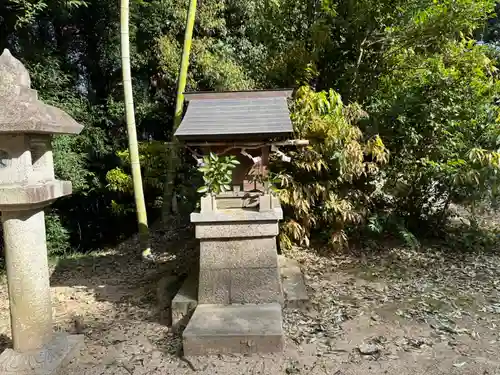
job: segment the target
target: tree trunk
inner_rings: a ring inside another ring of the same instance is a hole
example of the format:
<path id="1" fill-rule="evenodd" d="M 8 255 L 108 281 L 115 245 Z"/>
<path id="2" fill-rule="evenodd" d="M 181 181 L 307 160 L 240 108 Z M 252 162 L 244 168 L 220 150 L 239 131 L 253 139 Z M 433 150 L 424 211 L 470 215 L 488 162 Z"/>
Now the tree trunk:
<path id="1" fill-rule="evenodd" d="M 169 151 L 168 166 L 164 191 L 162 214 L 162 219 L 165 224 L 172 211 L 172 204 L 174 189 L 174 183 L 178 161 L 178 145 L 177 141 L 173 135 L 180 124 L 182 118 L 184 99 L 184 92 L 186 85 L 193 31 L 197 4 L 197 0 L 190 0 L 187 17 L 184 41 L 182 57 L 178 80 L 178 85 L 177 89 L 175 113 L 170 146 Z"/>
<path id="2" fill-rule="evenodd" d="M 149 232 L 146 208 L 143 189 L 141 171 L 138 148 L 134 110 L 130 62 L 129 29 L 129 0 L 121 0 L 121 17 L 120 21 L 121 27 L 121 49 L 122 67 L 126 117 L 130 159 L 138 224 L 142 255 L 145 259 L 151 256 L 149 240 Z"/>

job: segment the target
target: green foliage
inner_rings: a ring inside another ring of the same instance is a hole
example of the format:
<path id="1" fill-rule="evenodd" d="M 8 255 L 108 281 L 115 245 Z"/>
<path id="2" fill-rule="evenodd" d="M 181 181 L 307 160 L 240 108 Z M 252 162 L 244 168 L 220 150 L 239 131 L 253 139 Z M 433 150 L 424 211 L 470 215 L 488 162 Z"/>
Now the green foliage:
<path id="1" fill-rule="evenodd" d="M 153 141 L 139 143 L 139 159 L 141 168 L 144 190 L 149 208 L 156 209 L 161 206 L 161 201 L 155 197 L 161 196 L 166 168 L 166 150 L 163 142 L 158 142 Z M 111 191 L 118 193 L 118 196 L 113 199 L 111 203 L 111 210 L 116 215 L 124 215 L 133 213 L 135 206 L 131 199 L 133 195 L 133 185 L 129 152 L 127 149 L 116 153 L 120 161 L 120 165 L 110 170 L 106 174 L 107 188 Z"/>
<path id="2" fill-rule="evenodd" d="M 498 228 L 482 228 L 476 225 L 468 226 L 464 225 L 447 231 L 445 238 L 446 244 L 450 249 L 466 252 L 475 252 L 482 251 L 486 252 L 491 251 L 495 251 L 498 243 L 499 237 Z"/>
<path id="3" fill-rule="evenodd" d="M 108 188 L 113 191 L 117 191 L 130 194 L 133 193 L 133 185 L 131 175 L 124 172 L 120 167 L 117 167 L 107 172 L 106 177 L 108 184 Z"/>
<path id="4" fill-rule="evenodd" d="M 297 90 L 292 108 L 292 118 L 297 138 L 310 139 L 310 146 L 302 150 L 290 152 L 292 158 L 290 164 L 275 162 L 274 169 L 278 171 L 280 195 L 287 217 L 280 235 L 282 247 L 289 247 L 294 241 L 309 246 L 311 234 L 318 231 L 326 233 L 332 246 L 346 247 L 348 239 L 346 228 L 364 222 L 369 212 L 372 199 L 370 190 L 375 190 L 369 184 L 370 180 L 377 176 L 380 166 L 388 162 L 388 153 L 380 138 L 376 135 L 366 141 L 355 122 L 367 115 L 357 104 L 344 105 L 339 95 L 332 90 L 328 92 L 316 92 L 306 85 Z"/>
<path id="5" fill-rule="evenodd" d="M 17 16 L 16 27 L 22 27 L 34 22 L 37 16 L 49 7 L 49 5 L 45 0 L 7 0 L 6 8 L 10 11 L 15 12 L 16 16 Z M 73 8 L 86 5 L 85 0 L 60 0 L 53 2 L 56 4 L 50 4 L 52 6 L 58 6 L 70 10 Z"/>
<path id="6" fill-rule="evenodd" d="M 378 236 L 387 233 L 391 233 L 401 240 L 405 245 L 413 249 L 420 248 L 421 244 L 417 237 L 407 229 L 403 220 L 391 213 L 383 212 L 376 212 L 368 218 L 367 225 L 368 231 Z"/>
<path id="7" fill-rule="evenodd" d="M 140 161 L 143 178 L 144 189 L 147 200 L 148 208 L 155 210 L 162 206 L 162 194 L 165 180 L 164 176 L 167 166 L 167 149 L 164 142 L 151 141 L 149 142 L 140 142 L 139 147 Z M 118 193 L 113 198 L 111 205 L 112 212 L 116 215 L 122 215 L 134 212 L 134 207 L 131 198 L 133 194 L 133 188 L 130 167 L 130 160 L 128 150 L 117 151 L 116 154 L 120 161 L 118 166 L 106 172 L 106 188 L 110 191 Z M 196 203 L 197 199 L 196 187 L 203 183 L 196 172 L 196 168 L 191 161 L 191 156 L 186 153 L 181 153 L 180 157 L 182 162 L 175 181 L 175 185 L 177 188 L 177 200 L 179 205 L 187 211 L 193 209 Z"/>
<path id="8" fill-rule="evenodd" d="M 63 255 L 71 250 L 70 243 L 70 235 L 68 231 L 64 226 L 62 222 L 60 217 L 55 212 L 51 212 L 45 215 L 46 232 L 48 248 L 48 254 L 52 256 L 57 255 Z"/>
<path id="9" fill-rule="evenodd" d="M 479 200 L 498 198 L 499 147 L 497 99 L 498 93 L 498 15 L 487 21 L 496 7 L 494 0 L 354 0 L 350 1 L 266 0 L 205 0 L 198 6 L 187 90 L 227 90 L 305 86 L 297 92 L 292 108 L 296 136 L 310 140 L 310 147 L 291 151 L 292 163 L 272 162 L 286 215 L 281 238 L 284 245 L 325 237 L 335 246 L 343 246 L 360 224 L 382 234 L 393 232 L 413 247 L 422 229 L 441 229 L 446 221 L 448 204 L 457 202 L 475 206 Z M 65 230 L 49 236 L 58 252 L 67 250 L 61 243 L 84 249 L 99 246 L 136 226 L 130 215 L 133 205 L 128 154 L 119 151 L 126 149 L 126 139 L 119 43 L 119 2 L 92 0 L 70 1 L 10 0 L 1 4 L 0 43 L 26 64 L 41 99 L 62 108 L 86 126 L 81 136 L 57 136 L 53 140 L 56 175 L 73 182 L 74 195 L 57 201 L 49 219 Z M 186 0 L 132 1 L 131 6 L 131 58 L 137 129 L 140 143 L 141 163 L 148 207 L 154 210 L 161 202 L 167 150 L 164 142 L 170 138 L 176 86 L 187 7 Z M 198 199 L 196 188 L 204 184 L 190 155 L 185 152 L 175 183 L 177 199 L 189 210 Z M 471 39 L 477 34 L 488 46 L 479 46 Z"/>
<path id="10" fill-rule="evenodd" d="M 163 185 L 163 175 L 166 168 L 166 148 L 163 142 L 152 141 L 150 142 L 143 142 L 139 143 L 140 162 L 143 173 L 143 183 L 149 190 L 153 190 L 157 193 L 162 191 Z M 128 150 L 117 151 L 117 156 L 120 158 L 122 166 L 114 168 L 108 172 L 106 177 L 110 190 L 131 194 L 133 190 L 132 182 L 130 172 L 130 159 Z"/>
<path id="11" fill-rule="evenodd" d="M 420 54 L 408 49 L 393 55 L 392 65 L 398 68 L 382 76 L 380 83 L 380 89 L 369 107 L 374 117 L 373 128 L 384 138 L 393 155 L 390 166 L 386 170 L 387 183 L 384 190 L 395 199 L 395 204 L 400 216 L 406 216 L 407 225 L 416 228 L 421 220 L 428 220 L 433 217 L 443 218 L 450 202 L 472 202 L 496 195 L 498 190 L 497 176 L 500 168 L 498 151 L 500 132 L 497 121 L 498 113 L 495 101 L 499 91 L 496 68 L 491 60 L 486 56 L 484 47 L 478 46 L 472 41 L 449 42 L 441 51 L 428 54 Z"/>
<path id="12" fill-rule="evenodd" d="M 218 90 L 242 90 L 255 88 L 256 84 L 245 71 L 244 67 L 233 56 L 235 51 L 230 49 L 210 38 L 204 38 L 202 39 L 193 41 L 190 67 L 187 79 L 187 87 L 192 91 L 209 87 Z M 159 40 L 159 57 L 164 79 L 168 82 L 174 83 L 178 73 L 181 53 L 181 44 L 167 35 Z"/>
<path id="13" fill-rule="evenodd" d="M 234 58 L 228 57 L 227 50 L 221 46 L 215 45 L 210 47 L 211 41 L 204 39 L 194 44 L 193 53 L 193 66 L 191 70 L 195 76 L 196 86 L 206 87 L 210 87 L 216 90 L 247 90 L 255 87 L 255 83 L 248 75 L 245 70 Z M 196 78 L 198 72 L 203 72 L 200 76 Z"/>
<path id="14" fill-rule="evenodd" d="M 231 190 L 232 174 L 233 169 L 239 164 L 240 164 L 236 157 L 231 155 L 223 156 L 219 156 L 211 152 L 210 155 L 203 157 L 203 161 L 201 165 L 197 170 L 203 174 L 204 185 L 197 189 L 197 193 L 210 194 L 218 194 Z"/>

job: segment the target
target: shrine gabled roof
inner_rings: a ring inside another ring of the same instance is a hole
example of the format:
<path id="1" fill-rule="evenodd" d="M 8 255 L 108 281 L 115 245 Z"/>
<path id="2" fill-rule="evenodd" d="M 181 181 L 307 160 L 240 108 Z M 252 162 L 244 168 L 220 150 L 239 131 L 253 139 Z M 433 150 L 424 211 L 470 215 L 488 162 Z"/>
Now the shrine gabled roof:
<path id="1" fill-rule="evenodd" d="M 221 139 L 226 140 L 252 138 L 258 138 L 262 139 L 289 136 L 293 131 L 287 100 L 291 96 L 292 90 L 276 90 L 272 91 L 209 92 L 186 93 L 185 98 L 188 103 L 187 111 L 180 125 L 175 134 L 180 140 L 206 140 Z"/>

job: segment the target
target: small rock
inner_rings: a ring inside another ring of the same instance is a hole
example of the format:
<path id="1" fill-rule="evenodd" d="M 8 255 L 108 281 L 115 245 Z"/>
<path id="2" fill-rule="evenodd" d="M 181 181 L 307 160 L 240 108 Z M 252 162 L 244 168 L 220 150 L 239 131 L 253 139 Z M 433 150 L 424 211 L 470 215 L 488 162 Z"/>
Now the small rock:
<path id="1" fill-rule="evenodd" d="M 79 315 L 76 315 L 72 317 L 74 328 L 75 333 L 77 334 L 81 334 L 85 332 L 86 328 L 86 326 L 84 322 L 83 317 Z"/>
<path id="2" fill-rule="evenodd" d="M 408 342 L 407 338 L 403 337 L 398 337 L 394 342 L 395 345 L 399 347 L 402 347 L 408 344 Z"/>
<path id="3" fill-rule="evenodd" d="M 155 360 L 160 359 L 163 357 L 163 353 L 160 351 L 156 350 L 151 353 L 151 358 Z"/>
<path id="4" fill-rule="evenodd" d="M 408 345 L 414 348 L 420 348 L 425 345 L 428 345 L 429 342 L 421 338 L 409 338 L 407 342 Z"/>
<path id="5" fill-rule="evenodd" d="M 102 363 L 105 365 L 110 365 L 114 364 L 122 359 L 121 353 L 122 352 L 113 346 L 107 348 L 106 352 L 102 359 Z"/>
<path id="6" fill-rule="evenodd" d="M 471 224 L 470 220 L 464 217 L 459 216 L 449 217 L 449 225 L 453 227 L 470 226 L 471 226 Z"/>
<path id="7" fill-rule="evenodd" d="M 363 355 L 372 355 L 376 354 L 380 352 L 380 347 L 374 344 L 368 344 L 364 343 L 358 346 L 358 348 L 359 352 Z"/>
<path id="8" fill-rule="evenodd" d="M 138 335 L 136 339 L 136 342 L 139 347 L 140 351 L 140 352 L 149 353 L 153 352 L 155 348 L 147 337 L 143 335 Z"/>
<path id="9" fill-rule="evenodd" d="M 123 331 L 119 330 L 112 330 L 108 335 L 107 340 L 113 345 L 114 345 L 127 341 L 127 337 Z"/>

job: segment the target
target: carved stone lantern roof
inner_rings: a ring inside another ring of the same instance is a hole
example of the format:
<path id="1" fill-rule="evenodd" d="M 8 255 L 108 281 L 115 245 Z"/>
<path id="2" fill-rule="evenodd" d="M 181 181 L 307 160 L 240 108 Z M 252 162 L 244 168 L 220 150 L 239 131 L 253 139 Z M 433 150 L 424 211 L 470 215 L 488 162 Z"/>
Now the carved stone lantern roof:
<path id="1" fill-rule="evenodd" d="M 0 133 L 63 134 L 79 134 L 84 127 L 63 111 L 57 108 L 39 101 L 37 95 L 37 91 L 30 88 L 31 82 L 29 73 L 22 63 L 11 55 L 11 53 L 6 48 L 0 56 Z"/>

